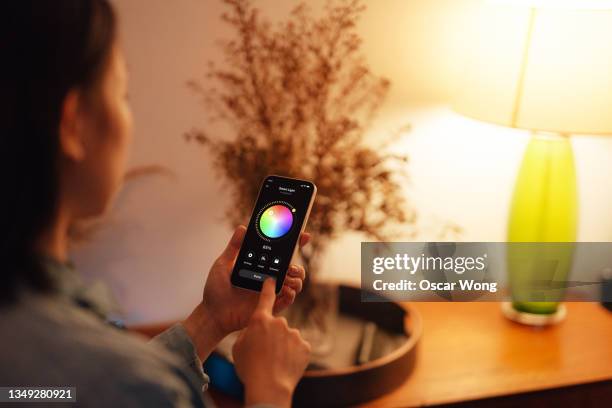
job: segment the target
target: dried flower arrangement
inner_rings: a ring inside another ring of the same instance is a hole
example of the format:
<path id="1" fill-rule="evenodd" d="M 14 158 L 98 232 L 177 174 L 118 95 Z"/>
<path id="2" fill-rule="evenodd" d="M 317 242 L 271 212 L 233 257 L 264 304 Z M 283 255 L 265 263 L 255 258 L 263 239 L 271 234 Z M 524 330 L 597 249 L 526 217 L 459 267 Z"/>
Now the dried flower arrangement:
<path id="1" fill-rule="evenodd" d="M 301 254 L 310 276 L 318 270 L 318 260 L 331 239 L 345 231 L 362 231 L 369 239 L 388 240 L 394 235 L 393 227 L 409 228 L 414 225 L 416 215 L 403 190 L 406 180 L 406 156 L 387 153 L 396 135 L 389 135 L 376 148 L 363 144 L 366 131 L 388 92 L 391 82 L 372 73 L 360 51 L 362 40 L 356 32 L 356 25 L 365 7 L 360 0 L 328 1 L 320 17 L 314 17 L 310 9 L 303 3 L 294 8 L 286 20 L 274 25 L 261 18 L 260 12 L 250 0 L 223 0 L 230 10 L 221 17 L 233 30 L 235 37 L 223 44 L 225 63 L 221 68 L 211 62 L 206 76 L 214 85 L 210 88 L 196 81 L 189 82 L 189 86 L 200 96 L 211 118 L 229 124 L 233 132 L 230 138 L 211 137 L 205 130 L 195 129 L 185 135 L 188 140 L 198 142 L 207 147 L 214 157 L 214 165 L 231 191 L 234 203 L 227 217 L 235 225 L 248 219 L 261 182 L 269 173 L 311 180 L 318 186 L 318 194 L 306 228 L 316 237 Z M 305 290 L 303 297 L 317 303 L 316 295 Z"/>

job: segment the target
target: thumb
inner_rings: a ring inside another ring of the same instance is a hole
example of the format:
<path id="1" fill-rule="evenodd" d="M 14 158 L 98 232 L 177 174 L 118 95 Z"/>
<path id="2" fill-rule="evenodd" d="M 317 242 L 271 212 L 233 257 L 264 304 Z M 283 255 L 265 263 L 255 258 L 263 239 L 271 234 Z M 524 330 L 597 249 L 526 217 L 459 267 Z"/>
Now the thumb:
<path id="1" fill-rule="evenodd" d="M 240 224 L 235 230 L 231 238 L 223 252 L 220 257 L 220 258 L 229 263 L 234 261 L 238 254 L 243 240 L 246 232 L 246 227 Z"/>
<path id="2" fill-rule="evenodd" d="M 272 314 L 273 309 L 276 298 L 275 289 L 276 283 L 275 279 L 271 278 L 267 278 L 264 282 L 262 288 L 259 298 L 259 301 L 256 309 L 257 311 Z"/>

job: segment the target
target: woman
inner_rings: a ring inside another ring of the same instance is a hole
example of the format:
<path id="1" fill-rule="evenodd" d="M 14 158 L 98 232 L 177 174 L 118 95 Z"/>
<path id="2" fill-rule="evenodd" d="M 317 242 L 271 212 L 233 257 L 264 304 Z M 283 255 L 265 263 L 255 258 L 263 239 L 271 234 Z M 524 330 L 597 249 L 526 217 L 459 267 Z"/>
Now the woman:
<path id="1" fill-rule="evenodd" d="M 160 335 L 149 344 L 104 322 L 103 310 L 87 295 L 68 261 L 68 237 L 71 226 L 80 219 L 99 215 L 107 210 L 122 181 L 132 137 L 131 115 L 127 100 L 127 75 L 123 55 L 117 39 L 115 14 L 107 0 L 59 0 L 39 2 L 22 0 L 2 4 L 0 88 L 2 95 L 0 106 L 1 145 L 0 175 L 2 182 L 0 254 L 3 262 L 0 315 L 0 386 L 75 386 L 77 402 L 84 406 L 202 406 L 202 390 L 208 383 L 200 363 L 228 333 L 244 328 L 233 350 L 237 371 L 245 386 L 246 404 L 290 405 L 292 392 L 308 361 L 309 347 L 297 330 L 288 328 L 286 320 L 272 315 L 290 304 L 300 291 L 305 274 L 303 267 L 292 265 L 278 299 L 271 280 L 266 281 L 261 295 L 231 287 L 229 275 L 246 229 L 237 228 L 227 246 L 210 270 L 201 302 L 186 320 Z M 303 236 L 300 244 L 307 243 L 309 236 Z"/>

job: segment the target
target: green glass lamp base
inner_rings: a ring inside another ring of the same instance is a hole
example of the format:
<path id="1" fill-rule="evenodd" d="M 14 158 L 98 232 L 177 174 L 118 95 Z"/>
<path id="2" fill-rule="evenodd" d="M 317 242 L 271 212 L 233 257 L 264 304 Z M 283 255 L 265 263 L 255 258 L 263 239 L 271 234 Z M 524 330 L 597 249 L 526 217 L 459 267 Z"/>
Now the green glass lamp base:
<path id="1" fill-rule="evenodd" d="M 545 280 L 566 281 L 570 273 L 577 228 L 577 198 L 576 175 L 571 140 L 567 135 L 533 133 L 524 155 L 517 179 L 512 201 L 508 229 L 508 242 L 537 243 L 568 243 L 548 250 L 542 246 L 517 246 L 509 247 L 508 262 L 509 283 L 512 295 L 512 302 L 504 306 L 504 314 L 512 320 L 527 324 L 533 320 L 536 325 L 556 323 L 565 315 L 565 309 L 561 304 L 564 295 L 563 290 L 551 291 L 542 297 L 526 283 L 538 279 Z M 520 257 L 529 259 L 535 262 L 552 253 L 559 262 L 559 266 L 553 271 L 548 271 L 543 268 L 527 268 L 515 260 Z"/>
<path id="2" fill-rule="evenodd" d="M 525 302 L 515 301 L 510 303 L 514 309 L 520 312 L 535 314 L 539 314 L 544 315 L 557 313 L 559 304 L 558 302 Z"/>

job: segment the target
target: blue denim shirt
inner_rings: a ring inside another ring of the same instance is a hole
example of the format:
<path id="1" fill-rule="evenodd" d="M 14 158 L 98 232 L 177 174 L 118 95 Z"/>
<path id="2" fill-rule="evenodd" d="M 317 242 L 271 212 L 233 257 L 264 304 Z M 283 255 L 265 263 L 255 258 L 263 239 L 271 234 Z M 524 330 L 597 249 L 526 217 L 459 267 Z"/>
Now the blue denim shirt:
<path id="1" fill-rule="evenodd" d="M 203 393 L 209 382 L 193 344 L 180 323 L 150 341 L 139 335 L 109 325 L 105 318 L 110 303 L 83 285 L 76 271 L 71 266 L 45 260 L 47 268 L 57 289 L 51 295 L 24 291 L 17 302 L 0 308 L 0 386 L 67 386 L 76 387 L 77 406 L 100 407 L 204 407 Z"/>

